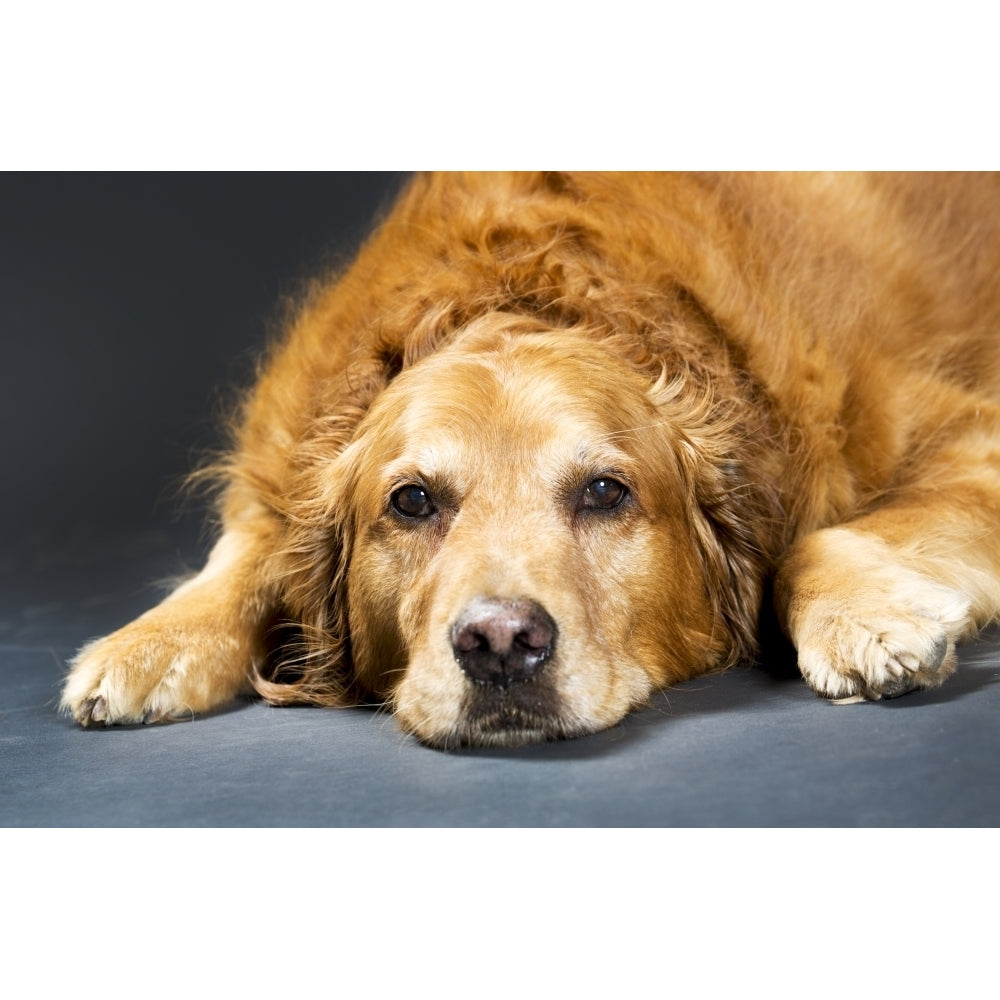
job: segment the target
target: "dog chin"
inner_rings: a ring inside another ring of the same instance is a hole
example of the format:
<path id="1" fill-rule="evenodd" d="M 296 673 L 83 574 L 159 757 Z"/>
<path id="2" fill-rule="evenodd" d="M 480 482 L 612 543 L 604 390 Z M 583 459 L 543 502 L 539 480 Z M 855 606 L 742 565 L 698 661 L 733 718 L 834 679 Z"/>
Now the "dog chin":
<path id="1" fill-rule="evenodd" d="M 569 719 L 559 702 L 558 695 L 548 685 L 538 683 L 501 688 L 476 685 L 469 693 L 464 702 L 457 722 L 446 731 L 416 734 L 427 746 L 445 750 L 463 747 L 515 747 L 573 738 L 587 734 L 601 727 L 586 725 L 577 719 Z"/>

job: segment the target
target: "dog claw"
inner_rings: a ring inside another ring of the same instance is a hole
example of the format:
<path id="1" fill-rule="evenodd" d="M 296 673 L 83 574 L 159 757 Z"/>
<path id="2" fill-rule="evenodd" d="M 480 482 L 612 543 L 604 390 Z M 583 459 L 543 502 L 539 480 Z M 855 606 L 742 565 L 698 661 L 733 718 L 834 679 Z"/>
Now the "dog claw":
<path id="1" fill-rule="evenodd" d="M 110 726 L 108 704 L 103 696 L 84 700 L 73 714 L 75 719 L 82 727 Z M 151 709 L 139 718 L 119 719 L 119 723 L 140 722 L 145 725 L 186 721 L 194 717 L 194 713 L 187 710 L 169 710 L 161 706 Z"/>
<path id="2" fill-rule="evenodd" d="M 88 699 L 81 704 L 78 714 L 78 719 L 82 725 L 87 726 L 94 724 L 106 723 L 107 717 L 107 704 L 105 699 L 101 696 L 94 699 Z"/>
<path id="3" fill-rule="evenodd" d="M 902 659 L 892 658 L 887 661 L 886 666 L 887 671 L 895 678 L 898 679 L 903 676 L 905 670 L 910 668 L 906 668 L 901 660 Z"/>
<path id="4" fill-rule="evenodd" d="M 946 658 L 949 650 L 949 645 L 947 637 L 942 635 L 938 637 L 934 645 L 932 653 L 928 658 L 927 665 L 928 669 L 935 672 L 939 670 Z"/>
<path id="5" fill-rule="evenodd" d="M 891 683 L 883 685 L 880 693 L 882 698 L 891 699 L 899 697 L 919 688 L 921 686 L 916 683 L 912 677 L 905 676 L 897 679 Z"/>

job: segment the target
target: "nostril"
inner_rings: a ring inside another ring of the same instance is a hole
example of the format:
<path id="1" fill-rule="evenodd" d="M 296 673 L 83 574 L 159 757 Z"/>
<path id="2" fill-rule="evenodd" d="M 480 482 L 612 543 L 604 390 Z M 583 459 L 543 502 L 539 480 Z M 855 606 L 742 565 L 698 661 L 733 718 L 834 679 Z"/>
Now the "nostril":
<path id="1" fill-rule="evenodd" d="M 523 631 L 516 634 L 513 640 L 513 647 L 532 652 L 540 650 L 550 645 L 552 638 L 552 632 L 544 627 L 536 627 L 531 631 Z"/>
<path id="2" fill-rule="evenodd" d="M 492 598 L 477 598 L 467 607 L 452 626 L 451 635 L 454 654 L 463 671 L 474 681 L 505 687 L 511 683 L 532 679 L 552 656 L 557 634 L 555 622 L 544 608 L 535 601 Z"/>
<path id="3" fill-rule="evenodd" d="M 465 627 L 456 632 L 453 628 L 453 647 L 460 652 L 471 652 L 477 650 L 485 650 L 490 648 L 490 642 L 485 634 L 470 627 Z"/>

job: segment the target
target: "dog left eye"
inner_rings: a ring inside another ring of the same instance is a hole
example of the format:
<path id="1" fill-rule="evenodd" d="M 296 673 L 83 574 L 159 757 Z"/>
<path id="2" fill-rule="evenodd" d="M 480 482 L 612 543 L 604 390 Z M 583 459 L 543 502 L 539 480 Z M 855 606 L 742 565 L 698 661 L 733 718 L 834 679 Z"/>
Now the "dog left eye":
<path id="1" fill-rule="evenodd" d="M 591 482 L 584 490 L 581 501 L 581 507 L 585 509 L 610 510 L 618 507 L 629 497 L 629 491 L 627 487 L 617 480 L 609 477 L 602 477 Z"/>
<path id="2" fill-rule="evenodd" d="M 391 507 L 399 514 L 407 518 L 426 518 L 435 513 L 436 509 L 428 492 L 422 487 L 415 485 L 407 485 L 395 491 L 390 498 Z"/>

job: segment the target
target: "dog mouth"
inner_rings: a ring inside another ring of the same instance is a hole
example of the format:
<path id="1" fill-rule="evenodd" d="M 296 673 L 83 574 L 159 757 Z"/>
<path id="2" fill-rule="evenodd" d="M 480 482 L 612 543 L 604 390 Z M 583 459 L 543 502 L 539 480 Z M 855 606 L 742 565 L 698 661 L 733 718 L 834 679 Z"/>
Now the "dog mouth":
<path id="1" fill-rule="evenodd" d="M 432 748 L 442 750 L 477 747 L 497 747 L 512 748 L 575 738 L 589 733 L 593 730 L 567 718 L 557 691 L 546 681 L 538 681 L 503 687 L 476 683 L 468 691 L 463 701 L 457 722 L 444 732 L 416 732 L 421 742 Z"/>
<path id="2" fill-rule="evenodd" d="M 502 687 L 483 685 L 474 685 L 463 705 L 460 728 L 464 733 L 463 745 L 495 745 L 512 746 L 543 742 L 566 737 L 565 727 L 561 720 L 562 708 L 557 692 L 547 682 L 538 681 Z"/>

